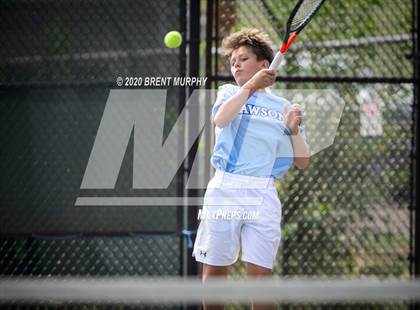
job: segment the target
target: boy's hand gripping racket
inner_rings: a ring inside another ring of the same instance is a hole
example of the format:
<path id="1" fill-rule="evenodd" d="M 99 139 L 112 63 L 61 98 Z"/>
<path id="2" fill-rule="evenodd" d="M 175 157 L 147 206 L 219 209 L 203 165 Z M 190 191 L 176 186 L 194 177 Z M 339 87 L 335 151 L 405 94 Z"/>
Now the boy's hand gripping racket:
<path id="1" fill-rule="evenodd" d="M 269 69 L 277 69 L 281 62 L 285 53 L 298 35 L 309 22 L 319 9 L 325 0 L 298 0 L 298 1 L 291 14 L 287 22 L 285 37 L 284 36 L 283 42 L 279 50 L 276 54 L 271 64 L 270 65 Z"/>

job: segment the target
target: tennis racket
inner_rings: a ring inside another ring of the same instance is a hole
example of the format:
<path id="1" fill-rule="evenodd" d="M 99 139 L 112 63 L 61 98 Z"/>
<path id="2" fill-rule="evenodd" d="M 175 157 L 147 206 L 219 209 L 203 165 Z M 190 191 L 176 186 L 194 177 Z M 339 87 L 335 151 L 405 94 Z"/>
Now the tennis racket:
<path id="1" fill-rule="evenodd" d="M 279 66 L 286 52 L 298 35 L 309 22 L 320 8 L 325 1 L 326 0 L 298 0 L 298 1 L 291 14 L 287 22 L 285 35 L 283 41 L 279 50 L 276 54 L 271 64 L 270 65 L 269 69 L 277 69 Z"/>

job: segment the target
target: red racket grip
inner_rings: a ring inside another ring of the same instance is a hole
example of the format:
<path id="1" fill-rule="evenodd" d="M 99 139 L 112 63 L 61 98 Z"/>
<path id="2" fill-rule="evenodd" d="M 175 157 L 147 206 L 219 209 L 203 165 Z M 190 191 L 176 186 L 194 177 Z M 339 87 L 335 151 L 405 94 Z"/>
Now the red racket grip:
<path id="1" fill-rule="evenodd" d="M 284 54 L 293 42 L 297 37 L 297 32 L 293 32 L 295 33 L 292 33 L 287 42 L 288 43 L 283 43 L 280 49 L 280 52 Z"/>

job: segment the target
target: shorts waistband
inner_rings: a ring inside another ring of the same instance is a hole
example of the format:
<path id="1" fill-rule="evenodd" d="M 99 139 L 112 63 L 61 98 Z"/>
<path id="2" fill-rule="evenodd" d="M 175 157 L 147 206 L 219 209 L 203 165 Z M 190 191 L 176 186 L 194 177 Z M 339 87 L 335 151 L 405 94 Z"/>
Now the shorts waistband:
<path id="1" fill-rule="evenodd" d="M 212 185 L 222 186 L 225 188 L 240 188 L 259 189 L 270 188 L 274 186 L 274 177 L 264 177 L 235 174 L 216 169 L 215 173 L 214 178 L 216 184 Z"/>

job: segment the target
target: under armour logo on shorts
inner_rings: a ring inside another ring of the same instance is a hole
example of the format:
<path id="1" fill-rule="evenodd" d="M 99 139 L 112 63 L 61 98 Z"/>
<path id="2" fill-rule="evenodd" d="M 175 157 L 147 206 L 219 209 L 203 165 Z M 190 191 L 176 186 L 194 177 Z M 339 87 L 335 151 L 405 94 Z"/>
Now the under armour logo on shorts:
<path id="1" fill-rule="evenodd" d="M 206 257 L 207 253 L 208 252 L 200 250 L 200 255 Z"/>

